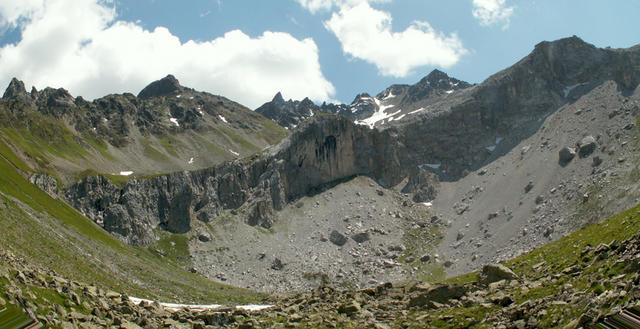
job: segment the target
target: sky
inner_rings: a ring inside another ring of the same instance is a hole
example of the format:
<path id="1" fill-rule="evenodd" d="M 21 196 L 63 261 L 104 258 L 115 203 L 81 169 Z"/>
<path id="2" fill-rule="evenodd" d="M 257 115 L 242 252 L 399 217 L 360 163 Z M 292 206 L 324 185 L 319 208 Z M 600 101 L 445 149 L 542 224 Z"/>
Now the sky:
<path id="1" fill-rule="evenodd" d="M 151 82 L 172 73 L 185 86 L 227 97 L 253 109 L 270 100 L 279 90 L 287 100 L 308 97 L 317 103 L 332 102 L 350 103 L 357 94 L 364 92 L 375 95 L 393 84 L 414 84 L 434 69 L 439 69 L 456 78 L 472 83 L 480 83 L 492 74 L 513 64 L 530 52 L 537 43 L 576 35 L 586 41 L 599 47 L 626 48 L 640 43 L 640 0 L 465 0 L 445 1 L 423 0 L 8 0 L 0 0 L 0 86 L 6 86 L 13 76 L 24 81 L 28 88 L 63 87 L 75 95 L 91 100 L 111 93 L 138 92 Z"/>

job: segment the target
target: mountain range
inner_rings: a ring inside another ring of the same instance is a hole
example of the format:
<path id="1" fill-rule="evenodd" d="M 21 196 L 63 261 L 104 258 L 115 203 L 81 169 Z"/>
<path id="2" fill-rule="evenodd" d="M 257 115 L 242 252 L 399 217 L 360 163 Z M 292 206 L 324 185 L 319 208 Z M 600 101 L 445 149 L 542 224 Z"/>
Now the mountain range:
<path id="1" fill-rule="evenodd" d="M 5 237 L 1 245 L 7 284 L 34 295 L 26 299 L 12 288 L 0 294 L 26 310 L 30 317 L 52 326 L 109 319 L 124 318 L 141 325 L 159 326 L 162 313 L 148 314 L 129 304 L 132 316 L 115 304 L 128 302 L 125 294 L 84 320 L 70 319 L 70 313 L 92 313 L 93 307 L 76 301 L 70 291 L 92 287 L 163 300 L 223 303 L 257 302 L 276 292 L 268 301 L 276 308 L 251 315 L 222 310 L 219 321 L 183 314 L 172 317 L 176 322 L 233 326 L 253 323 L 255 327 L 301 323 L 305 326 L 330 326 L 315 316 L 329 313 L 333 326 L 401 327 L 400 317 L 410 326 L 482 327 L 491 323 L 514 327 L 582 326 L 600 321 L 639 301 L 636 254 L 619 241 L 633 242 L 639 221 L 633 208 L 640 201 L 640 163 L 637 119 L 640 114 L 640 46 L 623 49 L 600 49 L 575 37 L 537 44 L 529 55 L 478 84 L 469 84 L 436 69 L 414 85 L 393 85 L 374 96 L 359 93 L 351 104 L 315 104 L 308 99 L 286 101 L 281 93 L 254 111 L 225 98 L 183 87 L 172 74 L 152 83 L 136 94 L 109 95 L 89 102 L 62 89 L 26 90 L 24 83 L 14 78 L 0 100 L 0 220 Z M 52 299 L 73 300 L 48 318 L 22 300 L 41 305 L 55 305 L 36 293 L 48 287 L 31 278 L 20 279 L 26 267 L 31 275 L 87 282 L 59 290 Z M 612 281 L 598 288 L 583 282 L 599 277 Z M 85 295 L 92 304 L 101 304 L 100 293 Z M 616 255 L 623 263 L 606 263 L 606 255 Z M 561 311 L 569 308 L 581 309 L 587 317 Z"/>

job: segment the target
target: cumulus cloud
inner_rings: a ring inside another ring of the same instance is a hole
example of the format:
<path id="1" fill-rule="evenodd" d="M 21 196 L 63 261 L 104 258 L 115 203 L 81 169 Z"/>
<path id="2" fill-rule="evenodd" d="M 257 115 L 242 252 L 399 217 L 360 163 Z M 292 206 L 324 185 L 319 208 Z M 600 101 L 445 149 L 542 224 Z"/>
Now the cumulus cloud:
<path id="1" fill-rule="evenodd" d="M 353 6 L 364 2 L 373 3 L 381 3 L 390 2 L 393 0 L 296 0 L 300 5 L 308 10 L 312 13 L 316 14 L 315 13 L 322 10 L 328 11 L 335 7 L 341 7 L 346 5 Z"/>
<path id="2" fill-rule="evenodd" d="M 472 13 L 475 18 L 478 19 L 481 25 L 487 26 L 499 23 L 504 23 L 503 28 L 507 28 L 509 24 L 510 18 L 514 11 L 514 8 L 506 5 L 506 0 L 473 0 L 472 2 L 473 6 Z"/>
<path id="3" fill-rule="evenodd" d="M 448 35 L 435 31 L 427 22 L 417 21 L 402 32 L 392 32 L 392 18 L 389 13 L 372 8 L 366 0 L 356 5 L 343 5 L 338 12 L 333 13 L 330 19 L 325 22 L 325 27 L 335 35 L 341 43 L 344 52 L 354 57 L 376 65 L 381 74 L 389 76 L 404 77 L 411 73 L 414 68 L 427 65 L 441 66 L 445 68 L 454 65 L 467 51 L 455 33 Z"/>
<path id="4" fill-rule="evenodd" d="M 6 85 L 13 75 L 38 88 L 49 86 L 59 86 L 69 89 L 72 94 L 92 99 L 110 93 L 137 92 L 149 83 L 170 73 L 175 75 L 183 85 L 225 96 L 253 108 L 269 100 L 278 90 L 293 98 L 308 97 L 316 101 L 330 100 L 335 91 L 333 85 L 322 75 L 316 43 L 311 38 L 299 40 L 287 33 L 267 31 L 255 39 L 236 29 L 209 41 L 188 41 L 183 43 L 165 27 L 158 27 L 151 31 L 131 22 L 117 21 L 115 10 L 99 0 L 29 0 L 31 7 L 0 6 L 0 15 L 3 24 L 20 24 L 21 41 L 0 47 L 0 83 Z"/>

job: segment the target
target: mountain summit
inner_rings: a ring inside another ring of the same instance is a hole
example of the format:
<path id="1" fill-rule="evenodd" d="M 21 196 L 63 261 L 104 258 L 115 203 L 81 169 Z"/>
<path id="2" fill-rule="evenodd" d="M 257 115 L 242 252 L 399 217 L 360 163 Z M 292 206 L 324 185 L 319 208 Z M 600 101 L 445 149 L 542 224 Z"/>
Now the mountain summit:
<path id="1" fill-rule="evenodd" d="M 153 82 L 140 91 L 138 98 L 144 99 L 154 97 L 164 96 L 172 94 L 176 94 L 185 89 L 181 86 L 179 82 L 173 75 L 170 74 L 165 77 L 159 80 Z"/>

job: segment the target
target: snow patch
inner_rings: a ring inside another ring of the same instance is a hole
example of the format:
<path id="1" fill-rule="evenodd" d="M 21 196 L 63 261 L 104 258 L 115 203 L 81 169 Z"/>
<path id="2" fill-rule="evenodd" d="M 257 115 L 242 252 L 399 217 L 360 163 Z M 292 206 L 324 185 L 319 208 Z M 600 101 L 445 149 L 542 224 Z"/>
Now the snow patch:
<path id="1" fill-rule="evenodd" d="M 414 114 L 425 110 L 425 108 L 420 108 L 418 109 L 410 112 L 407 114 Z"/>
<path id="2" fill-rule="evenodd" d="M 120 171 L 119 175 L 122 176 L 129 176 L 133 174 L 133 171 Z"/>
<path id="3" fill-rule="evenodd" d="M 382 99 L 385 100 L 390 99 L 396 97 L 396 95 L 392 95 L 394 94 L 390 91 L 388 95 Z"/>
<path id="4" fill-rule="evenodd" d="M 430 202 L 425 202 L 421 204 L 425 205 L 427 207 L 431 207 L 432 205 L 432 203 Z"/>
<path id="5" fill-rule="evenodd" d="M 221 119 L 219 120 L 223 121 L 224 123 L 228 123 L 228 122 L 224 116 L 220 115 L 217 116 Z"/>
<path id="6" fill-rule="evenodd" d="M 228 151 L 236 156 L 240 156 L 238 155 L 240 154 L 230 149 L 228 149 Z"/>
<path id="7" fill-rule="evenodd" d="M 106 118 L 103 118 L 104 123 L 105 122 L 106 122 L 110 121 Z"/>
<path id="8" fill-rule="evenodd" d="M 423 164 L 419 166 L 420 168 L 424 169 L 424 167 L 426 167 L 436 170 L 440 168 L 441 166 L 441 164 Z"/>
<path id="9" fill-rule="evenodd" d="M 272 305 L 253 305 L 249 304 L 251 305 L 244 305 L 236 306 L 236 309 L 250 311 L 258 311 L 271 308 L 274 306 Z"/>
<path id="10" fill-rule="evenodd" d="M 496 145 L 498 144 L 503 140 L 505 139 L 502 137 L 496 137 L 495 143 Z"/>
<path id="11" fill-rule="evenodd" d="M 180 126 L 178 122 L 178 119 L 174 118 L 170 118 L 169 120 L 178 127 Z"/>
<path id="12" fill-rule="evenodd" d="M 193 164 L 194 159 L 192 156 L 188 162 L 188 164 Z"/>
<path id="13" fill-rule="evenodd" d="M 361 125 L 366 125 L 373 129 L 374 125 L 378 122 L 392 117 L 401 112 L 401 109 L 393 113 L 387 114 L 384 111 L 388 109 L 394 107 L 394 105 L 382 105 L 378 99 L 374 98 L 374 100 L 378 108 L 378 110 L 370 117 L 366 119 L 357 121 L 354 123 Z"/>
<path id="14" fill-rule="evenodd" d="M 182 95 L 180 94 L 175 96 L 177 97 L 175 98 L 181 98 Z"/>
<path id="15" fill-rule="evenodd" d="M 486 149 L 490 152 L 492 152 L 496 149 L 496 145 L 490 145 L 492 146 L 488 146 L 484 148 Z"/>
<path id="16" fill-rule="evenodd" d="M 453 88 L 452 90 L 446 90 L 445 92 L 446 94 L 450 94 L 454 92 Z"/>
<path id="17" fill-rule="evenodd" d="M 186 304 L 168 303 L 158 302 L 162 307 L 169 311 L 179 311 L 185 309 L 193 311 L 201 312 L 223 308 L 225 306 L 218 304 L 200 305 L 190 304 Z M 272 308 L 274 305 L 258 305 L 251 304 L 247 305 L 240 305 L 236 306 L 236 310 L 257 311 Z M 143 302 L 152 304 L 155 301 L 134 297 L 129 297 L 129 300 L 133 303 L 137 305 Z"/>

